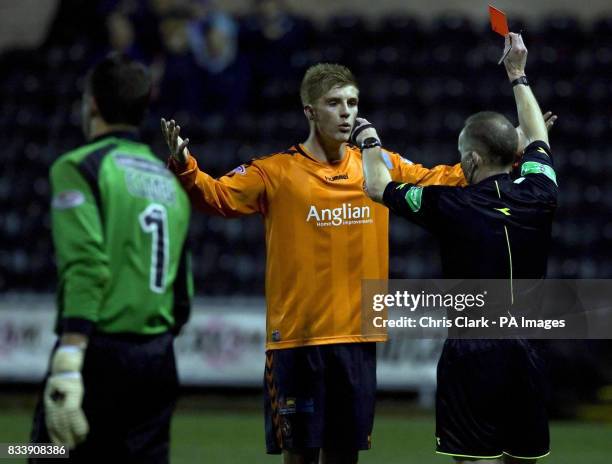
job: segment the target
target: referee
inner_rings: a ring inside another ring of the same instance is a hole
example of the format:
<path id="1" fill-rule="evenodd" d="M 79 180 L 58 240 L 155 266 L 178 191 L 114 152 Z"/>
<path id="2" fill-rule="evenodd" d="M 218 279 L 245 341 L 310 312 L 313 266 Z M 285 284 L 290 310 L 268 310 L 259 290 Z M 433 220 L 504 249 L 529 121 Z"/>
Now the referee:
<path id="1" fill-rule="evenodd" d="M 512 279 L 539 279 L 545 277 L 552 222 L 557 203 L 558 187 L 548 140 L 547 125 L 525 75 L 527 51 L 520 35 L 511 33 L 505 39 L 510 51 L 504 62 L 515 96 L 521 131 L 517 131 L 509 121 L 499 113 L 481 112 L 468 118 L 458 140 L 462 169 L 470 185 L 464 188 L 438 186 L 420 187 L 392 182 L 380 156 L 380 148 L 375 146 L 365 151 L 363 165 L 368 193 L 375 200 L 383 203 L 396 213 L 429 229 L 440 241 L 443 272 L 446 278 L 508 279 L 509 294 L 513 292 Z M 447 339 L 438 367 L 438 386 L 436 406 L 437 451 L 461 462 L 468 461 L 516 463 L 532 463 L 549 453 L 549 435 L 545 401 L 546 383 L 543 378 L 541 363 L 532 346 L 525 340 L 457 340 Z M 356 130 L 357 141 L 368 147 L 380 144 L 375 129 L 362 119 Z M 520 176 L 515 181 L 510 174 L 517 150 L 524 152 L 520 164 Z"/>
<path id="2" fill-rule="evenodd" d="M 95 66 L 87 76 L 83 98 L 82 121 L 87 144 L 62 156 L 54 162 L 50 172 L 52 192 L 52 229 L 59 274 L 57 333 L 58 340 L 52 353 L 42 401 L 36 407 L 31 442 L 62 444 L 69 448 L 71 462 L 131 462 L 168 463 L 170 419 L 174 408 L 178 385 L 173 346 L 174 337 L 188 318 L 192 288 L 185 245 L 190 215 L 189 201 L 179 184 L 148 146 L 138 140 L 138 129 L 149 102 L 151 80 L 147 68 L 120 55 L 111 54 Z"/>

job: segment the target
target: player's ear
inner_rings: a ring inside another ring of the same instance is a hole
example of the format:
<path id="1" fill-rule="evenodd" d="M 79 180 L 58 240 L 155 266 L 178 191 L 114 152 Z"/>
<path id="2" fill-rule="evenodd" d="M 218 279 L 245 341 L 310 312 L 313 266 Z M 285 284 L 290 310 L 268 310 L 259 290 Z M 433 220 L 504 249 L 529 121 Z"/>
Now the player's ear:
<path id="1" fill-rule="evenodd" d="M 95 116 L 100 116 L 100 113 L 98 105 L 96 100 L 94 96 L 90 95 L 85 98 L 89 98 L 89 104 L 90 110 L 92 117 Z"/>
<path id="2" fill-rule="evenodd" d="M 89 140 L 91 134 L 92 124 L 92 120 L 100 115 L 99 109 L 94 97 L 90 94 L 86 92 L 83 96 L 82 100 L 81 109 L 81 124 L 83 133 L 85 136 L 85 138 Z"/>

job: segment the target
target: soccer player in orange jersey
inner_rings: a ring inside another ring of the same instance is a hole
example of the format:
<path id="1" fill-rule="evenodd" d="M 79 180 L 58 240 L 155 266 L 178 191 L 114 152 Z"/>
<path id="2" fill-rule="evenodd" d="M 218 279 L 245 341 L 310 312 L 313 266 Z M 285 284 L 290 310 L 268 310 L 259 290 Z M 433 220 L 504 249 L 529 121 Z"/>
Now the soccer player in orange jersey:
<path id="1" fill-rule="evenodd" d="M 182 183 L 195 207 L 209 213 L 231 217 L 259 212 L 265 219 L 267 260 L 266 268 L 267 332 L 265 376 L 266 440 L 268 453 L 283 453 L 285 463 L 324 463 L 353 464 L 358 461 L 358 452 L 369 448 L 373 422 L 376 382 L 376 342 L 386 341 L 386 331 L 374 332 L 370 325 L 361 322 L 361 279 L 386 279 L 388 275 L 388 210 L 370 199 L 363 191 L 362 155 L 360 147 L 348 143 L 358 111 L 359 91 L 355 78 L 346 67 L 335 64 L 318 64 L 308 69 L 303 79 L 300 94 L 310 131 L 307 140 L 275 154 L 252 160 L 217 180 L 203 172 L 186 148 L 188 141 L 179 137 L 180 127 L 173 121 L 162 120 L 162 129 L 171 152 L 170 166 Z M 460 166 L 438 166 L 430 170 L 406 160 L 396 153 L 382 150 L 384 160 L 393 180 L 422 185 L 440 184 L 457 186 L 466 184 Z"/>

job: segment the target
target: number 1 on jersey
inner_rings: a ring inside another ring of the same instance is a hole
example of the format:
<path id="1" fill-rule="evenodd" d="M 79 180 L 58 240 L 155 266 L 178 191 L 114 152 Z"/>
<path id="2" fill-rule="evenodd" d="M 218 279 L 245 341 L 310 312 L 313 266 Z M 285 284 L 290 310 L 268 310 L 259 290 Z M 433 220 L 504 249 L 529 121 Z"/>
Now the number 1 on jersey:
<path id="1" fill-rule="evenodd" d="M 150 287 L 153 292 L 162 293 L 165 291 L 166 277 L 168 270 L 168 258 L 169 254 L 168 250 L 169 242 L 167 223 L 167 213 L 165 207 L 159 204 L 150 204 L 139 216 L 139 220 L 141 227 L 146 234 L 153 234 L 152 241 L 151 259 L 150 280 Z"/>

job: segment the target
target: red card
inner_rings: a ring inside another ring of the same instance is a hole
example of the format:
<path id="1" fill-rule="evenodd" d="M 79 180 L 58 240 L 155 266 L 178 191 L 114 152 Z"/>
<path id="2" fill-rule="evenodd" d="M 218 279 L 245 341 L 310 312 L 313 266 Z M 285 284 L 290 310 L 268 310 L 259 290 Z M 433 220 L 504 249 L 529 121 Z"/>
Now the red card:
<path id="1" fill-rule="evenodd" d="M 505 13 L 498 9 L 490 5 L 489 6 L 489 11 L 490 19 L 492 30 L 503 36 L 508 35 L 509 31 L 507 20 Z"/>

